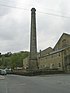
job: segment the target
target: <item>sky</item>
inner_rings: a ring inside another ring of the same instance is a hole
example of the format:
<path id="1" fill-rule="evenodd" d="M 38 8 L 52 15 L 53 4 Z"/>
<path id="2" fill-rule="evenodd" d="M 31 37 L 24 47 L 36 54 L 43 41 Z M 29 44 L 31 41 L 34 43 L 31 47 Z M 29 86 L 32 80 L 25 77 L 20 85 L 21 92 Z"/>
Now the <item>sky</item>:
<path id="1" fill-rule="evenodd" d="M 37 50 L 39 51 L 40 49 L 43 50 L 49 47 L 51 47 L 53 48 L 59 39 L 60 37 L 63 33 L 67 33 L 70 34 L 70 0 L 0 0 L 0 52 L 2 53 L 13 52 L 26 51 L 30 51 L 30 35 L 31 19 L 31 8 L 34 7 L 36 8 L 36 23 L 37 39 Z"/>

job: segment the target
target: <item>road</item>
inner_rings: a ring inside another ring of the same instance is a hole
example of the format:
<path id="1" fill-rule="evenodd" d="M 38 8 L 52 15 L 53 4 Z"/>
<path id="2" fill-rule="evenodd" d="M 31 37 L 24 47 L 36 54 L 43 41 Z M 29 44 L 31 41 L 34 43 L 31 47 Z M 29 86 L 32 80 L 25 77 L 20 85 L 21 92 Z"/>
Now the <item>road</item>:
<path id="1" fill-rule="evenodd" d="M 0 79 L 0 93 L 70 93 L 70 75 L 53 75 L 39 76 L 29 77 L 25 76 L 13 75 L 6 75 L 4 79 Z"/>

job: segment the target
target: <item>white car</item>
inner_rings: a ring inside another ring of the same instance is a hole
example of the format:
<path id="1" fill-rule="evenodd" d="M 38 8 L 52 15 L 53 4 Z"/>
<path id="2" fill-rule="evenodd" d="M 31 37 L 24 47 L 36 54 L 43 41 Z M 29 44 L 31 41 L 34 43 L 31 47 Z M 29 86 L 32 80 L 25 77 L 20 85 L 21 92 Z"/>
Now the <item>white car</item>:
<path id="1" fill-rule="evenodd" d="M 1 74 L 2 75 L 6 75 L 7 74 L 6 70 L 2 69 L 0 70 Z"/>

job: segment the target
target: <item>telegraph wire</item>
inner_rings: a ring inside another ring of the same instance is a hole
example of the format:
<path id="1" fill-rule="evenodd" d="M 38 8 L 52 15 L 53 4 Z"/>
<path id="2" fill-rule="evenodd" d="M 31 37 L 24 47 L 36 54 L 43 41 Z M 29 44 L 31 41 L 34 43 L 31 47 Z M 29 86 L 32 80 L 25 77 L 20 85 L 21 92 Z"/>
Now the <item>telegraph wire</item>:
<path id="1" fill-rule="evenodd" d="M 57 11 L 51 8 L 49 8 L 45 7 L 44 10 L 46 8 L 47 9 L 54 12 L 59 12 L 60 14 L 60 11 Z M 0 0 L 0 2 L 5 4 L 6 3 L 11 3 L 13 1 L 4 1 Z M 18 3 L 26 5 L 22 2 L 20 2 L 16 1 Z M 27 4 L 30 5 L 34 5 L 32 4 Z M 38 8 L 42 8 L 40 7 L 38 6 Z"/>
<path id="2" fill-rule="evenodd" d="M 70 18 L 70 16 L 65 16 L 52 13 L 45 12 L 39 11 L 38 12 L 40 13 L 52 16 L 54 16 L 66 18 Z M 8 5 L 2 4 L 0 4 L 0 6 L 5 6 L 6 7 L 18 9 L 28 11 L 30 10 L 22 7 L 16 7 Z"/>
<path id="3" fill-rule="evenodd" d="M 8 3 L 12 3 L 12 0 L 8 1 L 4 1 L 0 0 L 0 2 L 1 2 L 5 3 L 3 2 Z M 17 2 L 15 3 L 23 3 L 21 2 L 15 1 Z"/>
<path id="4" fill-rule="evenodd" d="M 2 1 L 0 0 L 0 2 L 4 4 L 7 3 L 9 4 L 13 2 L 11 1 Z M 22 4 L 26 5 L 25 3 L 16 1 L 16 3 Z M 32 4 L 27 4 L 27 5 L 31 5 Z"/>
<path id="5" fill-rule="evenodd" d="M 29 10 L 22 7 L 23 8 L 19 7 L 16 7 L 3 4 L 0 4 L 0 6 L 6 6 L 4 7 L 14 8 L 22 10 L 26 10 L 29 11 Z"/>
<path id="6" fill-rule="evenodd" d="M 51 8 L 44 7 L 44 9 L 45 9 L 55 12 L 60 13 L 62 11 L 57 10 L 57 11 Z M 8 1 L 4 1 L 0 0 L 0 2 L 4 4 L 10 2 L 8 3 L 12 3 L 12 0 Z M 16 3 L 18 3 L 26 5 L 32 5 L 34 3 L 30 4 L 26 4 L 22 2 L 16 1 Z M 42 8 L 38 6 L 36 6 L 39 8 Z M 33 2 L 35 2 L 34 0 Z M 22 5 L 22 7 L 23 7 L 23 6 Z"/>
<path id="7" fill-rule="evenodd" d="M 66 18 L 70 18 L 70 16 L 65 16 L 57 14 L 45 12 L 37 11 L 40 13 L 52 16 L 62 17 Z"/>
<path id="8" fill-rule="evenodd" d="M 55 12 L 60 13 L 62 11 L 57 10 L 57 11 L 51 8 L 44 7 L 44 9 L 45 9 Z M 7 2 L 11 3 L 12 1 L 13 0 L 8 1 L 4 1 L 0 0 L 0 2 L 4 3 L 5 4 L 4 2 L 9 3 Z M 26 4 L 22 3 L 24 2 L 15 1 L 18 3 L 26 5 Z M 30 4 L 27 4 L 28 5 L 32 5 L 34 3 Z M 36 6 L 39 8 L 42 8 L 38 6 Z M 19 8 L 21 7 L 16 7 Z M 33 2 L 35 2 L 34 0 Z M 22 5 L 22 7 L 23 7 L 23 6 Z M 13 7 L 12 6 L 12 8 L 13 8 Z M 14 6 L 14 8 L 15 8 L 15 7 Z M 44 14 L 45 14 L 45 13 L 44 12 Z M 57 15 L 58 15 L 58 14 L 57 13 Z"/>

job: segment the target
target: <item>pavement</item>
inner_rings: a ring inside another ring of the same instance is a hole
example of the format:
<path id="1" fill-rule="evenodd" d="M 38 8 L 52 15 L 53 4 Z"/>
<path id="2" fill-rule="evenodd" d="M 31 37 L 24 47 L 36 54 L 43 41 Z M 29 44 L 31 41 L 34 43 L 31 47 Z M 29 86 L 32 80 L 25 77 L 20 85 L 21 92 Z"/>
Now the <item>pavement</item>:
<path id="1" fill-rule="evenodd" d="M 6 75 L 4 79 L 2 80 L 0 80 L 0 93 L 70 93 L 70 75 L 50 75 L 38 76 L 30 77 L 26 76 L 12 75 Z"/>
<path id="2" fill-rule="evenodd" d="M 0 76 L 0 80 L 5 79 L 5 77 L 1 75 Z"/>

